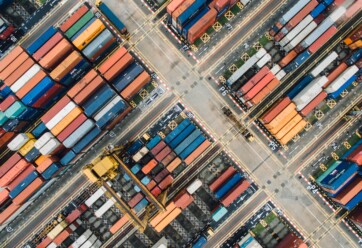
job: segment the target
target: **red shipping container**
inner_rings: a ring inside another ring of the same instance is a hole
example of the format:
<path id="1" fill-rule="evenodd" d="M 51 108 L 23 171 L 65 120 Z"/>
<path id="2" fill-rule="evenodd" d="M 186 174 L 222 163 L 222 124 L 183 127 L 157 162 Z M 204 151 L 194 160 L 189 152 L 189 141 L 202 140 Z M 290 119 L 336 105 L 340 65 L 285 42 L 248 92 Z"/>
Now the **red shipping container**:
<path id="1" fill-rule="evenodd" d="M 284 98 L 272 106 L 260 119 L 264 124 L 268 124 L 269 123 L 283 110 L 291 103 L 291 100 L 287 97 Z"/>
<path id="2" fill-rule="evenodd" d="M 155 156 L 155 159 L 160 162 L 161 161 L 169 154 L 171 154 L 169 153 L 173 150 L 168 146 L 167 146 Z"/>
<path id="3" fill-rule="evenodd" d="M 122 46 L 121 46 L 104 62 L 98 67 L 98 71 L 103 75 L 104 74 L 118 61 L 127 53 L 128 53 L 126 48 Z"/>
<path id="4" fill-rule="evenodd" d="M 140 193 L 138 193 L 129 200 L 131 201 L 128 201 L 128 206 L 129 204 L 130 208 L 133 208 L 135 206 L 144 198 L 142 193 L 138 192 Z"/>
<path id="5" fill-rule="evenodd" d="M 63 33 L 64 33 L 78 21 L 89 9 L 88 9 L 87 5 L 83 5 L 73 13 L 59 28 Z"/>
<path id="6" fill-rule="evenodd" d="M 156 197 L 162 192 L 160 188 L 157 186 L 156 186 L 151 190 L 151 194 Z"/>
<path id="7" fill-rule="evenodd" d="M 155 187 L 157 183 L 153 180 L 151 180 L 146 186 L 148 190 L 150 190 Z"/>
<path id="8" fill-rule="evenodd" d="M 171 176 L 173 175 L 169 175 L 163 179 L 159 184 L 158 186 L 163 190 L 164 190 L 171 185 L 174 180 L 175 179 Z"/>
<path id="9" fill-rule="evenodd" d="M 0 182 L 0 186 L 3 187 L 7 186 L 7 185 L 11 182 L 23 171 L 31 164 L 24 159 L 22 159 L 16 163 L 6 174 L 1 177 Z"/>
<path id="10" fill-rule="evenodd" d="M 13 199 L 13 203 L 20 205 L 22 204 L 30 197 L 41 187 L 44 182 L 40 177 L 38 177 L 30 184 L 17 196 Z"/>
<path id="11" fill-rule="evenodd" d="M 234 167 L 230 166 L 215 180 L 209 185 L 210 190 L 214 192 L 229 178 L 234 174 L 235 174 L 236 171 Z"/>
<path id="12" fill-rule="evenodd" d="M 9 190 L 7 189 L 3 189 L 0 193 L 0 207 L 8 198 L 9 200 Z"/>
<path id="13" fill-rule="evenodd" d="M 221 203 L 226 207 L 230 206 L 241 194 L 243 194 L 250 185 L 250 183 L 246 180 L 244 180 L 236 186 L 229 192 L 227 194 L 222 200 Z"/>
<path id="14" fill-rule="evenodd" d="M 24 52 L 24 50 L 21 46 L 17 46 L 7 54 L 0 62 L 0 72 L 1 72 L 12 62 L 22 53 Z"/>
<path id="15" fill-rule="evenodd" d="M 6 97 L 3 101 L 3 102 L 0 103 L 0 111 L 5 112 L 15 101 L 19 100 L 16 96 L 12 95 L 10 95 Z"/>
<path id="16" fill-rule="evenodd" d="M 172 152 L 164 158 L 161 162 L 165 167 L 172 161 L 173 161 L 173 160 L 176 156 L 177 155 L 173 152 Z"/>
<path id="17" fill-rule="evenodd" d="M 68 89 L 67 95 L 71 98 L 73 98 L 82 90 L 90 83 L 91 83 L 94 78 L 98 75 L 96 71 L 93 69 L 92 69 L 81 79 L 69 90 Z"/>
<path id="18" fill-rule="evenodd" d="M 158 154 L 166 145 L 166 144 L 162 139 L 152 150 L 151 148 L 151 153 L 154 155 Z"/>
<path id="19" fill-rule="evenodd" d="M 362 165 L 362 145 L 360 145 L 346 158 L 349 160 L 353 162 L 354 162 L 360 166 Z"/>
<path id="20" fill-rule="evenodd" d="M 111 81 L 114 79 L 125 69 L 132 63 L 134 62 L 134 59 L 131 54 L 127 52 L 123 57 L 119 60 L 110 68 L 107 71 L 103 76 L 109 81 Z"/>
<path id="21" fill-rule="evenodd" d="M 212 26 L 215 22 L 216 21 L 217 11 L 213 8 L 211 8 L 206 14 L 189 29 L 187 38 L 189 43 L 192 44 L 194 43 L 197 38 L 201 37 L 202 34 L 206 32 L 208 28 Z"/>
<path id="22" fill-rule="evenodd" d="M 155 168 L 158 163 L 155 159 L 150 160 L 142 169 L 141 169 L 144 174 L 148 174 L 153 168 Z"/>
<path id="23" fill-rule="evenodd" d="M 63 38 L 61 33 L 59 32 L 57 32 L 42 46 L 31 56 L 37 61 L 38 61 L 48 52 L 58 43 L 59 43 L 62 38 Z"/>
<path id="24" fill-rule="evenodd" d="M 57 137 L 57 139 L 61 142 L 62 142 L 71 134 L 83 123 L 87 120 L 87 116 L 83 115 L 85 114 L 80 114 L 76 119 L 71 122 L 65 129 L 61 131 Z"/>
<path id="25" fill-rule="evenodd" d="M 314 109 L 326 98 L 328 94 L 324 91 L 323 91 L 319 94 L 309 103 L 300 111 L 301 112 L 299 113 L 305 117 Z"/>
<path id="26" fill-rule="evenodd" d="M 264 66 L 261 70 L 252 77 L 246 84 L 242 86 L 239 90 L 242 94 L 244 94 L 250 90 L 251 90 L 253 86 L 259 82 L 262 78 L 270 72 L 269 68 L 266 66 Z"/>
<path id="27" fill-rule="evenodd" d="M 29 166 L 22 172 L 17 176 L 15 180 L 11 182 L 8 186 L 8 188 L 10 191 L 12 190 L 22 181 L 32 172 L 36 170 L 34 166 L 32 165 Z"/>
<path id="28" fill-rule="evenodd" d="M 58 235 L 56 237 L 53 241 L 57 246 L 60 246 L 70 235 L 73 231 L 72 232 L 71 228 L 68 227 L 65 229 Z"/>
<path id="29" fill-rule="evenodd" d="M 79 105 L 80 105 L 85 102 L 88 98 L 89 97 L 93 94 L 100 88 L 104 85 L 105 82 L 104 81 L 100 76 L 98 76 L 93 80 L 80 92 L 73 98 L 74 102 L 75 102 Z"/>
<path id="30" fill-rule="evenodd" d="M 243 97 L 245 100 L 249 100 L 251 99 L 264 88 L 268 85 L 267 84 L 271 82 L 274 78 L 275 77 L 273 73 L 269 72 L 266 76 L 255 85 L 254 86 L 250 91 L 246 93 Z"/>
<path id="31" fill-rule="evenodd" d="M 74 221 L 83 213 L 88 209 L 86 205 L 84 204 L 81 205 L 76 209 L 71 212 L 65 219 L 66 222 L 68 223 L 72 223 Z"/>
<path id="32" fill-rule="evenodd" d="M 0 225 L 1 225 L 10 217 L 21 207 L 13 203 L 7 207 L 4 211 L 0 213 Z"/>
<path id="33" fill-rule="evenodd" d="M 4 80 L 4 83 L 9 86 L 13 85 L 18 79 L 34 65 L 34 62 L 30 57 L 23 62 L 22 63 L 18 68 L 16 68 L 12 74 Z"/>
<path id="34" fill-rule="evenodd" d="M 72 100 L 67 96 L 64 96 L 48 111 L 41 117 L 42 122 L 47 123 L 61 110 Z"/>
<path id="35" fill-rule="evenodd" d="M 308 50 L 313 54 L 314 53 L 324 45 L 338 30 L 333 24 L 329 29 L 325 32 L 310 46 L 309 46 Z"/>
<path id="36" fill-rule="evenodd" d="M 154 180 L 158 183 L 163 179 L 169 174 L 169 171 L 167 169 L 163 169 L 162 171 L 157 174 L 154 178 Z"/>
<path id="37" fill-rule="evenodd" d="M 312 0 L 291 19 L 285 26 L 288 31 L 289 31 L 302 21 L 318 4 L 318 1 L 314 0 Z"/>
<path id="38" fill-rule="evenodd" d="M 32 106 L 32 107 L 37 108 L 45 108 L 43 107 L 48 105 L 47 104 L 55 98 L 60 92 L 64 90 L 64 88 L 62 85 L 58 84 L 53 84 L 55 85 L 51 88 L 36 101 Z"/>
<path id="39" fill-rule="evenodd" d="M 42 70 L 41 70 L 23 86 L 20 90 L 16 92 L 16 96 L 21 99 L 37 85 L 46 75 L 46 73 Z"/>

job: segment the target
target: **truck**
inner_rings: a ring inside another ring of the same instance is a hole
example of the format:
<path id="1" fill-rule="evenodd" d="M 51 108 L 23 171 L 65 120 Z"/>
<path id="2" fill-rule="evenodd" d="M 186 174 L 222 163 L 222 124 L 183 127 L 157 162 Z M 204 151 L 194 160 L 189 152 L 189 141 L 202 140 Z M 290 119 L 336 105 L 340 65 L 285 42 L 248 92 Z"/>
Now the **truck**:
<path id="1" fill-rule="evenodd" d="M 224 106 L 222 109 L 223 113 L 235 124 L 237 128 L 241 133 L 246 140 L 250 142 L 252 142 L 255 140 L 254 136 L 236 117 L 233 113 L 228 107 Z"/>
<path id="2" fill-rule="evenodd" d="M 126 35 L 128 33 L 126 28 L 124 24 L 122 22 L 111 10 L 106 4 L 101 1 L 97 1 L 96 4 L 96 5 L 100 10 L 107 18 L 118 30 L 121 34 L 125 34 Z"/>

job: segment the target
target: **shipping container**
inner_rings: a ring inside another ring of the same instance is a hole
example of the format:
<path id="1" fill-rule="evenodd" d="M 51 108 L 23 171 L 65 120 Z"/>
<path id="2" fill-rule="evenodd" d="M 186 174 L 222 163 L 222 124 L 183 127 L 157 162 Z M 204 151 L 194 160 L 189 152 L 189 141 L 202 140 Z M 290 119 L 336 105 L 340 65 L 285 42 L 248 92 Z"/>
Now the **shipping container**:
<path id="1" fill-rule="evenodd" d="M 53 26 L 51 26 L 43 33 L 30 45 L 26 48 L 27 52 L 31 55 L 35 53 L 38 49 L 46 43 L 57 31 Z"/>
<path id="2" fill-rule="evenodd" d="M 69 27 L 65 33 L 66 34 L 64 35 L 70 39 L 83 27 L 94 17 L 94 13 L 93 15 L 92 11 L 89 11 L 84 14 L 83 14 L 81 18 L 72 25 L 70 26 Z"/>
<path id="3" fill-rule="evenodd" d="M 53 69 L 59 64 L 74 50 L 71 44 L 64 37 L 58 44 L 54 46 L 54 48 L 49 51 L 39 62 L 40 65 L 44 68 L 48 70 L 52 70 Z"/>
<path id="4" fill-rule="evenodd" d="M 189 165 L 205 151 L 211 144 L 212 143 L 208 140 L 205 140 L 202 144 L 191 153 L 184 161 L 186 165 Z"/>
<path id="5" fill-rule="evenodd" d="M 44 182 L 42 181 L 44 180 L 39 177 L 38 177 L 16 197 L 13 199 L 13 203 L 20 205 L 22 204 L 29 198 L 42 186 Z"/>
<path id="6" fill-rule="evenodd" d="M 105 3 L 101 2 L 100 2 L 97 6 L 101 11 L 108 19 L 116 28 L 121 34 L 125 34 L 127 31 L 126 27 L 125 26 L 121 21 L 112 11 Z"/>
<path id="7" fill-rule="evenodd" d="M 212 214 L 212 219 L 216 222 L 217 222 L 223 217 L 227 214 L 228 210 L 223 206 L 219 206 Z"/>

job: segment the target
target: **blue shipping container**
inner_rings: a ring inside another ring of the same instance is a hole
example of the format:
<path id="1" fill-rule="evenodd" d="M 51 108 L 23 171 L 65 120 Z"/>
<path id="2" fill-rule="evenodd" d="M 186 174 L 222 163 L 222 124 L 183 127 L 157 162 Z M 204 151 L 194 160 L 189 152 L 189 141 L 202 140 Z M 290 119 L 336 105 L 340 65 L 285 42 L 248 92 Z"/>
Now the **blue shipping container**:
<path id="1" fill-rule="evenodd" d="M 73 41 L 77 38 L 92 24 L 92 23 L 98 18 L 94 17 L 88 21 L 82 28 L 71 37 L 71 41 Z"/>
<path id="2" fill-rule="evenodd" d="M 188 119 L 185 119 L 172 131 L 165 137 L 164 141 L 168 144 L 179 134 L 192 122 Z"/>
<path id="3" fill-rule="evenodd" d="M 206 3 L 206 0 L 196 0 L 177 18 L 177 28 L 180 34 L 182 32 L 180 32 L 185 25 L 196 15 L 198 14 L 201 9 L 205 7 Z"/>
<path id="4" fill-rule="evenodd" d="M 54 83 L 50 77 L 46 77 L 40 81 L 31 91 L 24 96 L 21 100 L 25 105 L 31 106 L 41 97 L 52 87 L 54 86 Z"/>
<path id="5" fill-rule="evenodd" d="M 41 174 L 44 179 L 47 180 L 48 180 L 54 176 L 61 168 L 61 166 L 55 163 L 54 163 L 50 166 Z"/>
<path id="6" fill-rule="evenodd" d="M 122 100 L 121 100 L 110 109 L 106 114 L 102 116 L 102 118 L 97 121 L 96 124 L 99 128 L 103 128 L 108 124 L 122 113 L 127 109 L 127 104 Z"/>
<path id="7" fill-rule="evenodd" d="M 196 129 L 186 138 L 174 149 L 174 152 L 178 155 L 188 147 L 201 133 L 202 132 L 198 129 Z"/>
<path id="8" fill-rule="evenodd" d="M 287 73 L 288 73 L 296 69 L 310 57 L 310 52 L 307 50 L 297 56 L 294 60 L 285 67 L 282 69 Z"/>
<path id="9" fill-rule="evenodd" d="M 220 199 L 226 195 L 236 184 L 242 180 L 242 178 L 241 174 L 237 173 L 231 177 L 222 185 L 221 185 L 215 193 L 215 197 L 219 199 Z"/>
<path id="10" fill-rule="evenodd" d="M 79 153 L 85 148 L 94 140 L 100 135 L 102 131 L 97 127 L 94 127 L 91 131 L 84 136 L 77 144 L 73 147 L 72 148 L 73 151 L 78 154 Z"/>
<path id="11" fill-rule="evenodd" d="M 61 158 L 60 163 L 64 166 L 65 166 L 71 163 L 71 162 L 77 155 L 74 151 L 70 150 Z"/>
<path id="12" fill-rule="evenodd" d="M 200 248 L 204 247 L 207 242 L 207 238 L 206 240 L 205 236 L 201 235 L 197 240 L 197 241 L 193 243 L 192 248 Z"/>
<path id="13" fill-rule="evenodd" d="M 182 36 L 186 39 L 187 39 L 187 35 L 190 28 L 204 16 L 210 9 L 211 8 L 206 7 L 204 8 L 184 27 L 182 31 Z"/>
<path id="14" fill-rule="evenodd" d="M 84 112 L 88 117 L 91 117 L 97 112 L 111 99 L 116 95 L 116 92 L 111 89 L 108 85 L 104 85 L 97 93 L 92 96 L 83 104 Z"/>
<path id="15" fill-rule="evenodd" d="M 344 208 L 350 211 L 351 210 L 359 204 L 362 200 L 362 191 L 360 191 L 357 195 L 350 200 L 345 206 L 343 206 Z"/>
<path id="16" fill-rule="evenodd" d="M 335 190 L 337 189 L 344 183 L 352 176 L 357 173 L 358 169 L 358 165 L 354 163 L 344 161 L 338 165 L 335 169 L 320 182 L 320 185 L 328 189 Z"/>
<path id="17" fill-rule="evenodd" d="M 128 148 L 127 153 L 129 155 L 133 155 L 140 150 L 143 145 L 142 141 L 138 139 L 139 140 L 137 140 Z"/>
<path id="18" fill-rule="evenodd" d="M 32 55 L 43 45 L 58 31 L 52 26 L 51 26 L 42 34 L 41 34 L 39 38 L 35 41 L 26 49 L 29 54 Z"/>
<path id="19" fill-rule="evenodd" d="M 207 139 L 201 134 L 178 156 L 183 160 L 185 159 L 197 148 Z"/>
<path id="20" fill-rule="evenodd" d="M 120 92 L 125 88 L 139 75 L 144 71 L 143 67 L 137 64 L 138 63 L 133 63 L 132 65 L 128 66 L 126 70 L 119 76 L 114 80 L 113 84 L 117 90 L 119 92 Z"/>
<path id="21" fill-rule="evenodd" d="M 33 147 L 25 156 L 24 158 L 29 162 L 34 162 L 41 154 L 37 148 Z"/>
<path id="22" fill-rule="evenodd" d="M 218 222 L 228 211 L 224 206 L 220 206 L 219 208 L 212 213 L 212 219 L 216 222 Z"/>
<path id="23" fill-rule="evenodd" d="M 34 171 L 33 171 L 11 191 L 10 191 L 9 195 L 11 199 L 15 198 L 18 195 L 31 183 L 38 177 L 38 172 Z"/>
<path id="24" fill-rule="evenodd" d="M 44 134 L 44 133 L 48 131 L 48 130 L 43 122 L 40 122 L 31 133 L 32 133 L 35 138 L 38 138 Z"/>
<path id="25" fill-rule="evenodd" d="M 141 167 L 139 164 L 135 164 L 131 169 L 131 172 L 134 174 L 136 174 L 140 171 Z"/>
<path id="26" fill-rule="evenodd" d="M 160 136 L 158 135 L 157 135 L 151 139 L 146 145 L 146 147 L 150 150 L 153 148 L 162 140 Z"/>
<path id="27" fill-rule="evenodd" d="M 328 95 L 329 98 L 335 99 L 340 96 L 341 93 L 351 85 L 352 85 L 352 84 L 357 78 L 357 76 L 355 75 L 353 76 L 348 80 L 336 91 Z"/>
<path id="28" fill-rule="evenodd" d="M 133 208 L 136 213 L 140 212 L 141 210 L 147 206 L 148 202 L 146 199 L 147 198 L 144 198 Z"/>
<path id="29" fill-rule="evenodd" d="M 314 19 L 326 9 L 326 5 L 322 3 L 319 4 L 312 10 L 310 14 L 313 18 Z"/>
<path id="30" fill-rule="evenodd" d="M 127 31 L 125 25 L 119 19 L 108 7 L 107 5 L 102 2 L 98 5 L 98 7 L 101 11 L 109 20 L 119 31 L 119 32 L 123 34 L 124 33 Z"/>
<path id="31" fill-rule="evenodd" d="M 176 147 L 188 136 L 196 129 L 196 126 L 192 123 L 184 129 L 178 136 L 169 143 L 169 145 L 173 150 Z"/>

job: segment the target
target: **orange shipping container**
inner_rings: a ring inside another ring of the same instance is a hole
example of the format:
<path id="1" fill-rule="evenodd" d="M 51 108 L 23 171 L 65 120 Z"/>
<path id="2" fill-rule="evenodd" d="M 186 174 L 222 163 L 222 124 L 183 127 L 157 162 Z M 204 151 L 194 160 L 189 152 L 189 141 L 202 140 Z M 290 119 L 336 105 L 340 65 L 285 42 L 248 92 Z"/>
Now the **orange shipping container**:
<path id="1" fill-rule="evenodd" d="M 285 98 L 274 104 L 266 113 L 261 116 L 260 120 L 264 123 L 266 124 L 271 122 L 277 115 L 291 103 L 291 100 L 287 97 L 285 97 Z"/>
<path id="2" fill-rule="evenodd" d="M 64 37 L 59 43 L 42 58 L 39 62 L 40 65 L 45 68 L 49 70 L 53 69 L 55 67 L 65 58 L 74 50 L 71 44 Z"/>
<path id="3" fill-rule="evenodd" d="M 5 80 L 4 81 L 6 85 L 10 86 L 12 85 L 25 73 L 34 65 L 34 61 L 30 58 L 29 58 L 23 62 L 19 68 L 18 68 Z"/>
<path id="4" fill-rule="evenodd" d="M 297 115 L 297 111 L 296 110 L 292 110 L 292 112 L 291 112 L 277 123 L 276 126 L 272 127 L 273 128 L 268 128 L 271 134 L 275 135 L 276 134 L 291 120 Z"/>
<path id="5" fill-rule="evenodd" d="M 352 182 L 343 189 L 333 200 L 338 203 L 344 205 L 346 204 L 362 190 L 362 178 L 360 177 L 356 177 L 356 178 L 352 180 Z"/>
<path id="6" fill-rule="evenodd" d="M 307 121 L 303 120 L 302 120 L 290 131 L 281 139 L 278 141 L 283 145 L 285 145 L 291 140 L 307 125 Z"/>
<path id="7" fill-rule="evenodd" d="M 15 58 L 0 74 L 0 79 L 3 80 L 4 80 L 12 74 L 18 67 L 22 65 L 24 61 L 26 61 L 29 57 L 27 53 L 23 52 Z"/>
<path id="8" fill-rule="evenodd" d="M 56 136 L 62 131 L 82 113 L 82 109 L 79 107 L 75 107 L 72 111 L 59 122 L 51 131 L 54 136 Z"/>
<path id="9" fill-rule="evenodd" d="M 126 53 L 123 57 L 114 64 L 104 75 L 104 76 L 108 81 L 112 81 L 114 79 L 124 70 L 132 63 L 133 63 L 134 59 L 130 53 Z"/>
<path id="10" fill-rule="evenodd" d="M 125 215 L 122 217 L 114 224 L 112 226 L 110 229 L 110 231 L 113 235 L 114 234 L 124 226 L 129 220 L 129 219 L 128 215 Z"/>
<path id="11" fill-rule="evenodd" d="M 101 87 L 104 85 L 104 80 L 99 76 L 98 76 L 91 82 L 74 97 L 73 100 L 75 102 L 79 105 L 80 105 L 85 101 L 95 92 Z"/>
<path id="12" fill-rule="evenodd" d="M 97 76 L 97 72 L 93 69 L 92 69 L 67 92 L 67 95 L 72 98 L 73 98 L 83 89 Z"/>
<path id="13" fill-rule="evenodd" d="M 31 90 L 46 76 L 46 73 L 42 70 L 37 73 L 36 73 L 34 77 L 29 80 L 20 90 L 16 92 L 16 96 L 21 99 L 22 98 Z"/>
<path id="14" fill-rule="evenodd" d="M 169 15 L 173 15 L 172 14 L 185 0 L 174 0 L 172 1 L 167 6 L 167 12 Z"/>
<path id="15" fill-rule="evenodd" d="M 181 214 L 182 210 L 179 208 L 175 208 L 171 213 L 158 224 L 155 228 L 156 231 L 159 232 L 160 232 L 168 225 L 179 215 Z"/>
<path id="16" fill-rule="evenodd" d="M 30 165 L 25 159 L 21 159 L 17 164 L 8 171 L 0 180 L 0 186 L 3 187 L 7 186 L 10 182 L 14 180 L 17 176 L 18 175 Z"/>
<path id="17" fill-rule="evenodd" d="M 189 165 L 207 149 L 211 144 L 211 142 L 209 140 L 205 140 L 202 144 L 191 153 L 184 161 L 187 164 L 185 165 Z"/>
<path id="18" fill-rule="evenodd" d="M 296 106 L 293 102 L 291 103 L 277 115 L 274 117 L 270 123 L 266 123 L 265 126 L 266 127 L 269 129 L 271 129 L 275 127 L 286 117 L 294 110 L 296 109 Z"/>
<path id="19" fill-rule="evenodd" d="M 202 34 L 206 32 L 206 30 L 214 24 L 216 20 L 217 12 L 214 8 L 211 8 L 206 14 L 189 29 L 187 38 L 189 43 L 192 44 L 194 43 L 197 38 L 201 37 Z"/>
<path id="20" fill-rule="evenodd" d="M 30 184 L 17 196 L 13 199 L 13 203 L 20 205 L 24 203 L 28 198 L 32 196 L 34 192 L 35 192 L 42 186 L 43 182 L 43 180 L 39 177 L 38 177 Z"/>
<path id="21" fill-rule="evenodd" d="M 290 63 L 297 55 L 297 53 L 293 50 L 289 52 L 283 59 L 278 62 L 278 64 L 281 66 L 279 67 L 284 67 Z"/>
<path id="22" fill-rule="evenodd" d="M 143 71 L 136 79 L 121 92 L 121 95 L 124 99 L 129 100 L 138 92 L 148 83 L 150 82 L 151 78 L 149 74 L 145 71 Z"/>
<path id="23" fill-rule="evenodd" d="M 150 160 L 142 169 L 142 172 L 145 174 L 147 174 L 159 163 L 154 159 Z"/>
<path id="24" fill-rule="evenodd" d="M 181 163 L 182 162 L 180 158 L 176 157 L 166 168 L 169 172 L 173 172 L 173 170 L 175 170 Z"/>
<path id="25" fill-rule="evenodd" d="M 54 80 L 59 81 L 65 76 L 83 59 L 81 55 L 76 51 L 74 51 L 60 64 L 49 74 Z"/>
<path id="26" fill-rule="evenodd" d="M 24 52 L 24 49 L 20 46 L 18 46 L 16 47 L 0 61 L 0 72 L 1 72 L 12 62 L 23 52 Z"/>
<path id="27" fill-rule="evenodd" d="M 346 63 L 343 62 L 335 68 L 327 77 L 328 81 L 323 85 L 323 88 L 325 88 L 339 76 L 343 71 L 347 69 L 347 67 L 348 67 Z"/>
<path id="28" fill-rule="evenodd" d="M 10 217 L 21 207 L 13 203 L 7 207 L 4 211 L 0 213 L 0 225 L 1 225 Z"/>
<path id="29" fill-rule="evenodd" d="M 275 133 L 275 138 L 280 139 L 286 135 L 297 123 L 302 120 L 302 116 L 301 115 L 297 114 L 276 134 Z"/>
<path id="30" fill-rule="evenodd" d="M 164 212 L 159 212 L 156 216 L 151 219 L 150 224 L 153 228 L 154 227 L 160 223 L 160 221 L 161 221 L 176 208 L 176 207 L 174 203 L 175 202 L 171 202 L 170 204 L 166 206 L 166 211 Z"/>
<path id="31" fill-rule="evenodd" d="M 128 53 L 126 48 L 122 46 L 123 47 L 120 47 L 111 55 L 99 66 L 98 70 L 102 75 L 104 74 L 118 61 L 127 53 Z"/>

